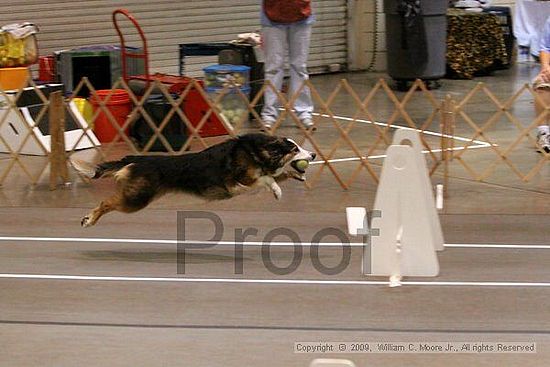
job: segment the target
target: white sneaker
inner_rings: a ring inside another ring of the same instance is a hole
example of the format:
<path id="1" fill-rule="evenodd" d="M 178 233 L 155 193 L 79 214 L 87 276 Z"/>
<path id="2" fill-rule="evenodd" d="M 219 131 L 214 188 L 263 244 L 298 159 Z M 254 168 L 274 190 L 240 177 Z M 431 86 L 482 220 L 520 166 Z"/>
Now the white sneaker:
<path id="1" fill-rule="evenodd" d="M 275 123 L 275 121 L 267 120 L 262 120 L 261 122 L 261 126 L 260 130 L 264 132 L 269 132 L 272 130 Z"/>
<path id="2" fill-rule="evenodd" d="M 540 152 L 545 151 L 543 152 L 550 153 L 550 135 L 544 132 L 539 131 L 537 134 L 537 151 Z"/>
<path id="3" fill-rule="evenodd" d="M 301 124 L 308 130 L 315 131 L 316 129 L 316 127 L 313 122 L 310 118 L 306 118 L 301 120 L 300 119 Z"/>

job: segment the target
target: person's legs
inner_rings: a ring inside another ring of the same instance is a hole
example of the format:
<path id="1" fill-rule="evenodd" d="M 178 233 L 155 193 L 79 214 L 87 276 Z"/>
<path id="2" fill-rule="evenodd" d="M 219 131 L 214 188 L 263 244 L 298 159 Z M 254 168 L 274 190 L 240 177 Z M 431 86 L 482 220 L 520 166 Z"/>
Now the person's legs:
<path id="1" fill-rule="evenodd" d="M 550 121 L 550 115 L 547 114 L 546 118 L 542 120 L 539 124 L 537 134 L 537 142 L 538 148 L 543 150 L 547 153 L 550 153 L 550 129 L 548 125 L 548 121 Z M 535 90 L 537 94 L 541 101 L 541 103 L 538 102 L 538 98 L 535 102 L 535 106 L 536 114 L 538 116 L 544 112 L 546 106 L 550 107 L 550 88 L 537 88 Z"/>
<path id="2" fill-rule="evenodd" d="M 288 36 L 289 50 L 290 78 L 289 93 L 289 99 L 293 97 L 305 81 L 309 79 L 307 68 L 307 63 L 309 51 L 311 31 L 312 25 L 291 25 Z M 299 119 L 306 125 L 311 125 L 311 117 L 313 110 L 313 104 L 309 87 L 304 87 L 295 100 L 294 104 L 294 108 Z"/>
<path id="3" fill-rule="evenodd" d="M 262 37 L 265 56 L 264 72 L 266 81 L 270 81 L 275 87 L 277 91 L 281 91 L 284 77 L 284 62 L 285 52 L 287 45 L 287 31 L 286 27 L 262 27 Z M 275 122 L 278 116 L 279 101 L 277 95 L 269 86 L 265 91 L 264 98 L 264 104 L 261 115 L 264 124 L 269 126 Z"/>

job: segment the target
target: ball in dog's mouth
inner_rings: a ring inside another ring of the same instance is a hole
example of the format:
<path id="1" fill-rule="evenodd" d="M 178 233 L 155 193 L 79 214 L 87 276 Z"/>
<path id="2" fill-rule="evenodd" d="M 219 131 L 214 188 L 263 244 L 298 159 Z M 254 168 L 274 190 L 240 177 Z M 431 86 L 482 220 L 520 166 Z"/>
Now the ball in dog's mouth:
<path id="1" fill-rule="evenodd" d="M 304 159 L 299 159 L 301 160 L 296 160 L 291 162 L 291 166 L 298 172 L 302 174 L 305 174 L 305 172 L 309 165 L 309 161 Z"/>

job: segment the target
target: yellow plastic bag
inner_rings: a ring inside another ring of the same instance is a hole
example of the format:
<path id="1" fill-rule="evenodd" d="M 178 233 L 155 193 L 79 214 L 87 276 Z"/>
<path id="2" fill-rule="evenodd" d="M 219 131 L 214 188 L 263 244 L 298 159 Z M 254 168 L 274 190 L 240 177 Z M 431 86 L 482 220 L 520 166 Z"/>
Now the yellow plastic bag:
<path id="1" fill-rule="evenodd" d="M 84 98 L 74 98 L 73 100 L 78 110 L 83 117 L 93 130 L 93 126 L 92 119 L 94 113 L 92 105 L 89 101 Z"/>

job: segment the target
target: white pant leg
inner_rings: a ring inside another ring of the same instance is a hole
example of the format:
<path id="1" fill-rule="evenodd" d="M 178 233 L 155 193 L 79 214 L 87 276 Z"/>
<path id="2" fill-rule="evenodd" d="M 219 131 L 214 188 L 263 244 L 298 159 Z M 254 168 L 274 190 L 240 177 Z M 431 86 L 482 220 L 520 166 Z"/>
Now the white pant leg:
<path id="1" fill-rule="evenodd" d="M 309 79 L 307 68 L 307 63 L 310 44 L 310 39 L 312 26 L 303 24 L 301 25 L 290 25 L 288 34 L 289 52 L 290 76 L 289 99 L 293 97 L 295 93 L 305 81 Z M 304 87 L 294 102 L 294 108 L 298 117 L 300 120 L 311 119 L 311 115 L 314 109 L 310 91 L 308 87 Z"/>
<path id="2" fill-rule="evenodd" d="M 285 51 L 287 48 L 287 27 L 262 27 L 262 37 L 265 56 L 264 72 L 266 80 L 270 81 L 279 92 L 282 88 L 284 76 L 284 63 Z M 277 118 L 279 112 L 278 109 L 280 102 L 277 96 L 271 88 L 266 88 L 264 96 L 264 104 L 261 115 L 263 121 L 273 123 Z"/>

